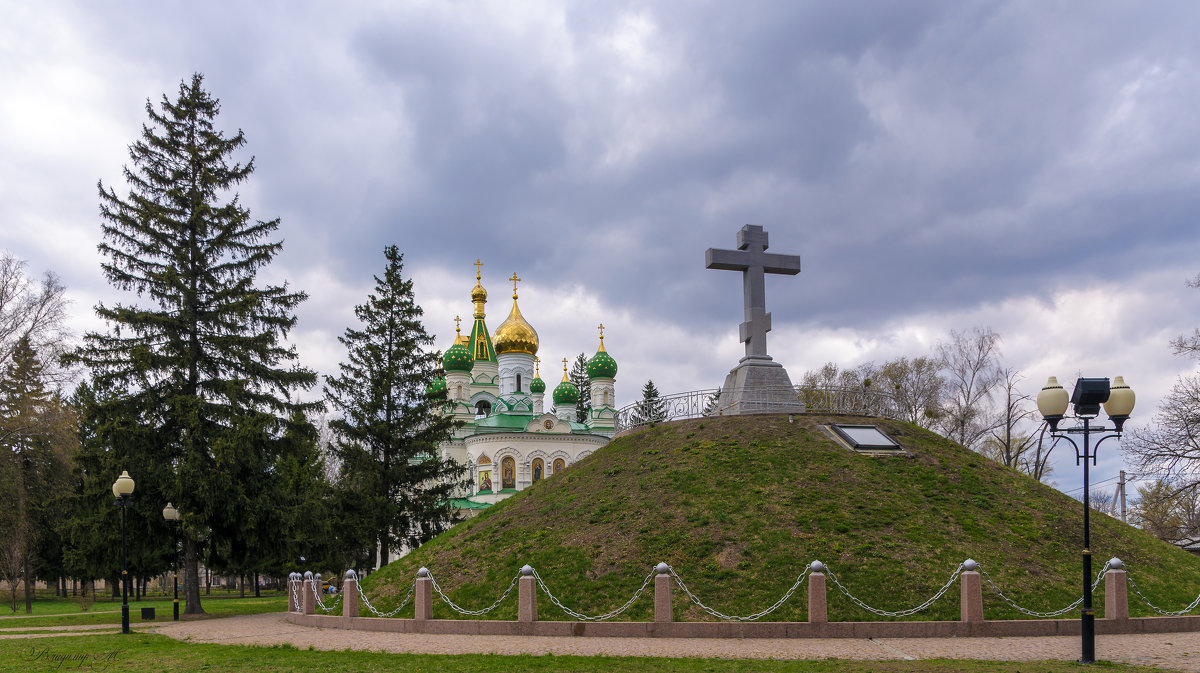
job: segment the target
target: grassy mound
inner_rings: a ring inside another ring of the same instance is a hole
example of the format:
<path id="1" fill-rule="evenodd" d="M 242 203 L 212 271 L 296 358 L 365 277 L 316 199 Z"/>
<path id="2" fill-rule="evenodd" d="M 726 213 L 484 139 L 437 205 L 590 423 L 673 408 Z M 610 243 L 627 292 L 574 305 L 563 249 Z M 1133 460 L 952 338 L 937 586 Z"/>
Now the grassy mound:
<path id="1" fill-rule="evenodd" d="M 498 598 L 524 563 L 532 565 L 563 604 L 585 614 L 604 614 L 628 601 L 658 561 L 669 563 L 703 602 L 727 614 L 749 615 L 775 603 L 814 558 L 825 562 L 853 594 L 874 607 L 894 611 L 916 606 L 935 593 L 964 559 L 975 558 L 1007 594 L 1027 608 L 1044 611 L 1065 607 L 1081 594 L 1082 505 L 1061 493 L 916 426 L 883 419 L 787 415 L 696 419 L 659 425 L 619 438 L 563 473 L 547 479 L 454 528 L 409 555 L 371 574 L 363 588 L 378 608 L 389 609 L 404 598 L 419 567 L 426 566 L 456 603 L 471 610 L 485 607 Z M 1142 591 L 1161 608 L 1181 609 L 1200 592 L 1200 559 L 1106 515 L 1092 515 L 1092 542 L 1096 572 L 1113 555 L 1124 560 Z M 851 452 L 832 440 L 822 426 L 832 423 L 876 423 L 911 452 L 908 456 L 872 457 Z M 829 582 L 829 618 L 835 622 L 879 619 L 845 597 Z M 909 619 L 958 619 L 959 594 L 957 584 L 931 608 Z M 806 620 L 806 586 L 767 619 L 778 621 Z M 984 583 L 985 616 L 990 619 L 1021 618 Z M 675 619 L 692 621 L 712 619 L 675 590 Z M 652 620 L 653 587 L 621 619 Z M 545 596 L 539 596 L 539 619 L 567 619 Z M 516 592 L 488 617 L 515 620 Z M 434 617 L 455 618 L 449 607 L 435 600 Z M 1130 591 L 1131 613 L 1150 614 Z M 1094 596 L 1098 611 L 1103 605 L 1103 587 Z M 411 606 L 397 616 L 412 616 Z"/>

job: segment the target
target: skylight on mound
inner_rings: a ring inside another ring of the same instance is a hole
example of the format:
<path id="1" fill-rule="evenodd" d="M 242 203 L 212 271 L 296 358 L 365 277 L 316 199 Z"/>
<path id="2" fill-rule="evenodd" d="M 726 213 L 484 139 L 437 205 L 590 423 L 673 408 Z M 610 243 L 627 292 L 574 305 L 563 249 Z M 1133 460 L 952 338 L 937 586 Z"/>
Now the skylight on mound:
<path id="1" fill-rule="evenodd" d="M 874 425 L 843 425 L 835 424 L 830 426 L 837 435 L 856 451 L 898 451 L 902 450 L 899 444 L 885 434 Z"/>

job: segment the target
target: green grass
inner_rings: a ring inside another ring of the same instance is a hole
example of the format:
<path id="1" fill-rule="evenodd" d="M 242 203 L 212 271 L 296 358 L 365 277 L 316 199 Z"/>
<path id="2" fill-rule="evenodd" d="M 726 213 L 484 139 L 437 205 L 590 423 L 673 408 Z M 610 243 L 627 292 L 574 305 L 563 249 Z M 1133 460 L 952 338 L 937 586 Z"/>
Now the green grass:
<path id="1" fill-rule="evenodd" d="M 532 564 L 563 603 L 585 614 L 601 614 L 625 603 L 657 562 L 667 561 L 705 602 L 727 614 L 751 614 L 774 603 L 814 558 L 827 563 L 851 592 L 873 606 L 894 611 L 918 605 L 940 588 L 960 562 L 969 557 L 979 561 L 1006 593 L 1031 610 L 1045 611 L 1067 606 L 1081 591 L 1082 506 L 1062 493 L 913 425 L 880 419 L 826 418 L 797 415 L 793 424 L 784 416 L 727 417 L 664 424 L 617 439 L 585 460 L 487 510 L 368 577 L 363 588 L 381 610 L 399 603 L 420 566 L 427 566 L 456 603 L 468 608 L 486 607 L 499 596 L 523 564 Z M 1096 571 L 1112 556 L 1123 558 L 1143 591 L 1162 608 L 1180 609 L 1200 593 L 1200 559 L 1107 516 L 1092 516 L 1092 537 Z M 839 447 L 820 426 L 833 422 L 875 422 L 911 451 L 907 457 L 870 458 Z M 845 598 L 829 583 L 829 618 L 838 621 L 879 620 Z M 942 600 L 914 619 L 952 620 L 959 618 L 958 589 L 954 586 Z M 772 622 L 806 620 L 804 588 L 770 618 Z M 1022 616 L 1001 602 L 984 583 L 985 617 L 1012 620 Z M 675 619 L 682 621 L 712 620 L 675 591 Z M 653 599 L 647 593 L 622 619 L 651 620 Z M 565 619 L 565 615 L 545 599 L 539 601 L 539 619 Z M 488 617 L 515 620 L 515 594 Z M 1131 591 L 1131 611 L 1135 617 L 1150 614 Z M 435 600 L 435 618 L 455 617 L 445 604 Z M 1103 610 L 1103 590 L 1094 597 L 1097 608 Z"/>
<path id="2" fill-rule="evenodd" d="M 1078 673 L 1084 670 L 1149 673 L 1160 669 L 1103 663 L 1091 668 L 1072 662 L 986 662 L 962 660 L 901 661 L 866 661 L 828 660 L 815 661 L 645 658 L 615 657 L 460 655 L 418 655 L 369 652 L 300 650 L 290 646 L 264 647 L 183 643 L 164 636 L 136 633 L 128 635 L 109 635 L 0 641 L 0 671 L 112 670 L 133 673 L 157 673 L 206 670 L 228 672 L 272 673 L 277 671 L 327 673 L 391 671 L 402 672 L 454 671 L 458 672 L 567 671 L 584 673 L 729 671 L 734 672 L 888 673 L 1017 672 Z"/>
<path id="3" fill-rule="evenodd" d="M 38 627 L 76 625 L 121 624 L 121 599 L 96 601 L 86 614 L 62 614 L 80 611 L 78 600 L 55 598 L 39 598 L 34 603 L 34 617 L 25 617 L 23 610 L 11 616 L 0 617 L 0 629 L 9 628 L 29 629 Z M 202 597 L 202 605 L 208 616 L 214 617 L 287 611 L 287 599 L 284 594 L 264 596 L 260 598 L 217 597 L 213 596 Z M 141 623 L 141 607 L 155 607 L 156 613 L 153 624 L 172 621 L 172 599 L 144 599 L 140 601 L 130 601 L 130 624 Z M 180 605 L 181 614 L 186 606 L 181 598 Z"/>

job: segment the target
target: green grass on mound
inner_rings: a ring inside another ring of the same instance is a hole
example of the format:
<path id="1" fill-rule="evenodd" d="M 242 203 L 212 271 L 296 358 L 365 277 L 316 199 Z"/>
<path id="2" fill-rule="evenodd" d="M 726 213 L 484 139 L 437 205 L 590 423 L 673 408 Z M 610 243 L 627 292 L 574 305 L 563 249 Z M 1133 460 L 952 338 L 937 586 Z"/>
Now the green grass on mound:
<path id="1" fill-rule="evenodd" d="M 583 461 L 464 522 L 414 552 L 367 577 L 363 589 L 379 609 L 389 609 L 405 596 L 418 567 L 427 566 L 456 603 L 471 610 L 485 607 L 499 597 L 523 564 L 531 564 L 565 605 L 585 614 L 604 614 L 628 601 L 658 561 L 669 563 L 703 602 L 724 613 L 748 615 L 774 604 L 814 558 L 825 562 L 852 593 L 874 607 L 894 611 L 916 606 L 935 593 L 964 559 L 975 558 L 1006 593 L 1025 607 L 1043 612 L 1067 606 L 1081 594 L 1082 505 L 1064 494 L 916 426 L 882 419 L 785 415 L 696 419 L 665 424 L 621 437 Z M 1200 592 L 1200 559 L 1099 513 L 1091 518 L 1095 572 L 1113 555 L 1124 560 L 1141 589 L 1160 607 L 1180 610 Z M 877 424 L 910 451 L 910 455 L 880 458 L 853 453 L 832 440 L 823 427 L 831 422 Z M 829 582 L 829 617 L 836 622 L 880 619 L 848 600 Z M 938 603 L 911 619 L 950 620 L 959 617 L 959 590 L 956 584 Z M 806 620 L 806 586 L 767 620 Z M 984 585 L 985 616 L 990 620 L 1020 617 Z M 676 590 L 674 602 L 676 621 L 712 620 Z M 649 620 L 653 614 L 651 587 L 621 619 Z M 516 619 L 516 591 L 489 618 Z M 540 594 L 539 619 L 568 619 Z M 457 617 L 444 603 L 435 600 L 435 618 Z M 1131 613 L 1150 614 L 1130 591 Z M 1098 611 L 1103 607 L 1103 586 L 1094 597 Z M 412 616 L 411 606 L 397 616 Z"/>

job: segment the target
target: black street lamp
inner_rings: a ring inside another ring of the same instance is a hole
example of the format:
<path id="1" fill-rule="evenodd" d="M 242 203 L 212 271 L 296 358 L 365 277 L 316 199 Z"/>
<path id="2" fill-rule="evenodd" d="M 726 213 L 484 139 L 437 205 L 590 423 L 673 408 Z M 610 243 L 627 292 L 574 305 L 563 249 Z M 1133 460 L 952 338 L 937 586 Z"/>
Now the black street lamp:
<path id="1" fill-rule="evenodd" d="M 129 620 L 128 589 L 127 554 L 126 529 L 126 509 L 135 485 L 134 481 L 129 475 L 127 471 L 123 471 L 112 486 L 112 491 L 116 499 L 116 503 L 121 509 L 122 555 L 122 571 L 121 575 L 122 593 L 122 634 L 130 634 Z"/>
<path id="2" fill-rule="evenodd" d="M 163 510 L 164 519 L 168 521 L 172 528 L 173 534 L 173 585 L 174 589 L 173 612 L 173 620 L 178 621 L 179 617 L 178 582 L 178 534 L 181 517 L 176 508 L 169 502 Z"/>
<path id="3" fill-rule="evenodd" d="M 1124 424 L 1134 408 L 1135 395 L 1120 375 L 1114 378 L 1111 386 L 1108 378 L 1078 378 L 1070 398 L 1052 375 L 1037 397 L 1039 411 L 1049 425 L 1052 438 L 1066 440 L 1074 446 L 1078 463 L 1083 462 L 1083 504 L 1084 546 L 1082 554 L 1083 566 L 1083 601 L 1081 613 L 1081 663 L 1095 663 L 1095 613 L 1092 602 L 1092 572 L 1090 538 L 1089 457 L 1092 465 L 1096 465 L 1096 454 L 1100 444 L 1109 438 L 1120 437 Z M 1059 430 L 1058 424 L 1063 419 L 1069 404 L 1074 404 L 1075 418 L 1083 421 L 1083 426 Z M 1091 426 L 1090 421 L 1099 415 L 1101 405 L 1114 424 L 1113 428 Z M 1090 442 L 1091 433 L 1109 433 L 1099 439 L 1093 447 Z M 1071 438 L 1069 434 L 1081 434 L 1083 438 L 1083 449 Z"/>

